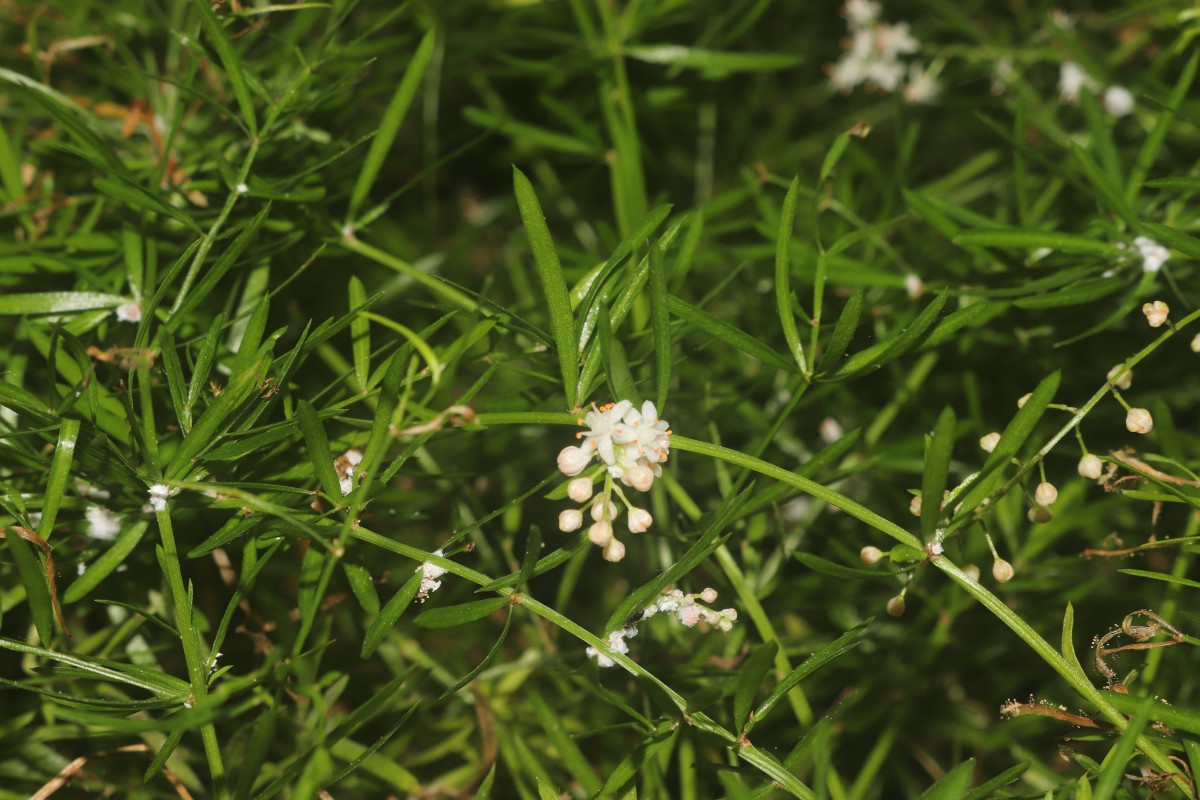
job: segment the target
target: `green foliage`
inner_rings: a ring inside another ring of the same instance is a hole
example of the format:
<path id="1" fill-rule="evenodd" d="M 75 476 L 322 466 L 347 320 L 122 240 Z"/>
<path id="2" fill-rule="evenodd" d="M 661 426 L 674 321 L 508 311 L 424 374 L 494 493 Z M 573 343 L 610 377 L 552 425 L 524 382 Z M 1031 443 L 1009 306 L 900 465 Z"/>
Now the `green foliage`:
<path id="1" fill-rule="evenodd" d="M 175 3 L 6 3 L 0 39 L 0 611 L 0 796 L 276 797 L 757 798 L 1193 798 L 1200 762 L 1196 670 L 1200 485 L 1197 174 L 1196 19 L 1179 4 L 1145 4 L 1064 16 L 1037 5 L 935 2 L 864 4 L 733 2 Z M 558 514 L 582 503 L 554 464 L 582 413 L 618 400 L 651 401 L 671 425 L 670 457 L 644 493 L 592 460 L 581 473 L 619 503 L 617 560 Z M 868 92 L 843 59 L 848 26 L 870 61 Z M 1153 329 L 1138 309 L 1156 299 L 1170 304 L 1169 322 Z M 1129 408 L 1153 415 L 1145 436 L 1126 429 Z M 653 523 L 640 534 L 623 522 L 638 507 Z"/>

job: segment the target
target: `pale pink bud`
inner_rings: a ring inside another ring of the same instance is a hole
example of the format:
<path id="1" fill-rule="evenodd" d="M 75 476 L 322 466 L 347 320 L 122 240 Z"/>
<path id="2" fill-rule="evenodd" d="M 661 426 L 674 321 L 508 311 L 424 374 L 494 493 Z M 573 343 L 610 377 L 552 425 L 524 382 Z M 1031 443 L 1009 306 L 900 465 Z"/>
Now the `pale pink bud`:
<path id="1" fill-rule="evenodd" d="M 1099 457 L 1089 453 L 1083 456 L 1080 460 L 1078 466 L 1078 472 L 1080 476 L 1090 480 L 1098 480 L 1102 474 L 1103 464 Z"/>
<path id="2" fill-rule="evenodd" d="M 1115 376 L 1123 370 L 1123 365 L 1118 364 L 1107 372 L 1107 380 L 1113 383 L 1116 388 L 1123 390 L 1128 390 L 1131 386 L 1133 374 L 1132 370 L 1127 370 L 1118 378 Z"/>
<path id="3" fill-rule="evenodd" d="M 593 485 L 590 479 L 581 477 L 573 480 L 568 484 L 568 495 L 570 499 L 578 503 L 582 503 L 591 498 L 593 490 Z"/>
<path id="4" fill-rule="evenodd" d="M 620 562 L 624 558 L 626 550 L 622 542 L 613 538 L 604 547 L 602 555 L 605 560 L 614 563 Z"/>
<path id="5" fill-rule="evenodd" d="M 883 553 L 879 548 L 872 546 L 865 546 L 860 551 L 860 561 L 867 565 L 873 565 L 879 562 L 883 558 Z"/>
<path id="6" fill-rule="evenodd" d="M 1026 393 L 1019 398 L 1017 402 L 1018 408 L 1023 408 L 1028 401 L 1031 397 L 1032 393 Z"/>
<path id="7" fill-rule="evenodd" d="M 646 464 L 638 463 L 625 472 L 625 478 L 628 484 L 639 491 L 646 492 L 651 488 L 655 477 L 654 473 Z"/>
<path id="8" fill-rule="evenodd" d="M 613 531 L 611 523 L 606 520 L 596 522 L 588 528 L 588 537 L 591 542 L 597 546 L 604 547 L 608 545 L 613 539 Z"/>
<path id="9" fill-rule="evenodd" d="M 963 569 L 964 574 L 972 580 L 978 582 L 981 575 L 979 567 L 974 564 L 967 564 Z"/>
<path id="10" fill-rule="evenodd" d="M 607 494 L 594 502 L 591 508 L 591 515 L 594 521 L 600 521 L 604 519 L 610 520 L 615 518 L 617 513 L 616 505 L 612 501 L 607 499 Z"/>
<path id="11" fill-rule="evenodd" d="M 913 516 L 920 517 L 922 512 L 922 500 L 921 496 L 914 496 L 910 502 L 909 511 Z"/>
<path id="12" fill-rule="evenodd" d="M 1054 484 L 1044 481 L 1037 486 L 1035 493 L 1035 499 L 1037 503 L 1043 506 L 1050 506 L 1055 502 L 1058 496 L 1058 491 Z"/>
<path id="13" fill-rule="evenodd" d="M 1162 326 L 1167 320 L 1169 313 L 1169 308 L 1167 304 L 1158 300 L 1143 305 L 1142 310 L 1147 319 L 1148 323 L 1153 329 Z"/>
<path id="14" fill-rule="evenodd" d="M 701 592 L 700 597 L 703 602 L 711 604 L 717 599 L 718 593 L 715 589 L 708 587 Z"/>
<path id="15" fill-rule="evenodd" d="M 989 453 L 993 452 L 1000 440 L 1001 436 L 999 432 L 992 432 L 980 438 L 979 444 L 982 449 Z"/>
<path id="16" fill-rule="evenodd" d="M 1145 434 L 1151 431 L 1153 427 L 1153 420 L 1149 411 L 1143 408 L 1132 408 L 1127 412 L 1126 423 L 1127 430 L 1134 433 Z"/>
<path id="17" fill-rule="evenodd" d="M 1043 524 L 1053 520 L 1053 512 L 1047 507 L 1043 505 L 1034 505 L 1027 513 L 1027 517 L 1031 523 L 1038 524 Z"/>
<path id="18" fill-rule="evenodd" d="M 645 532 L 652 524 L 653 520 L 651 515 L 647 510 L 636 507 L 629 510 L 627 522 L 630 532 L 637 534 Z"/>
<path id="19" fill-rule="evenodd" d="M 588 464 L 591 459 L 591 454 L 583 451 L 579 446 L 567 446 L 560 451 L 557 461 L 558 467 L 565 475 L 572 476 L 579 474 Z"/>
<path id="20" fill-rule="evenodd" d="M 559 529 L 563 532 L 572 532 L 578 530 L 583 525 L 583 516 L 580 510 L 574 509 L 568 509 L 561 512 L 559 516 Z"/>
<path id="21" fill-rule="evenodd" d="M 1001 583 L 1009 582 L 1014 576 L 1014 568 L 1009 562 L 1003 559 L 996 559 L 993 564 L 992 573 L 995 580 Z"/>

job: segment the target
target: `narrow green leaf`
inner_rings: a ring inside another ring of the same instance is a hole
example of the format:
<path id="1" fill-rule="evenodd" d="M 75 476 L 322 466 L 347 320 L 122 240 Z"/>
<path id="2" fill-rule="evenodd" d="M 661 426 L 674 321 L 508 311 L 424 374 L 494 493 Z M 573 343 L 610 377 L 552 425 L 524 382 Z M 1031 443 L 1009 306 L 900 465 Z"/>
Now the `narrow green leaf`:
<path id="1" fill-rule="evenodd" d="M 614 397 L 636 401 L 638 394 L 628 363 L 627 357 L 623 344 L 613 335 L 607 309 L 601 309 L 599 318 L 600 326 L 600 344 L 606 356 L 606 375 Z"/>
<path id="2" fill-rule="evenodd" d="M 401 586 L 368 627 L 360 654 L 364 659 L 372 656 L 379 645 L 417 595 L 423 575 L 422 571 L 419 567 L 416 572 Z"/>
<path id="3" fill-rule="evenodd" d="M 49 542 L 70 474 L 81 423 L 79 419 L 68 418 L 62 420 L 56 445 L 51 463 L 46 489 L 43 498 L 42 515 L 39 532 L 43 540 Z"/>
<path id="4" fill-rule="evenodd" d="M 1086 150 L 1073 142 L 1070 142 L 1070 151 L 1075 162 L 1096 192 L 1098 201 L 1110 211 L 1123 218 L 1134 231 L 1141 230 L 1141 222 L 1121 191 L 1109 178 Z"/>
<path id="5" fill-rule="evenodd" d="M 672 362 L 672 348 L 666 277 L 661 252 L 657 242 L 653 242 L 649 249 L 649 273 L 648 282 L 650 298 L 651 326 L 654 345 L 656 384 L 656 406 L 661 412 L 665 407 L 670 385 Z"/>
<path id="6" fill-rule="evenodd" d="M 807 365 L 792 306 L 792 297 L 789 253 L 794 226 L 799 180 L 797 175 L 790 184 L 782 209 L 777 236 L 775 256 L 775 287 L 777 311 L 788 347 L 801 372 L 807 372 Z"/>
<path id="7" fill-rule="evenodd" d="M 221 333 L 224 327 L 225 316 L 222 311 L 213 321 L 196 356 L 193 370 L 186 398 L 186 404 L 190 415 L 194 410 L 196 402 L 206 385 L 217 349 Z"/>
<path id="8" fill-rule="evenodd" d="M 1042 380 L 1003 431 L 1000 440 L 986 460 L 975 483 L 966 493 L 954 517 L 956 523 L 966 519 L 974 510 L 1003 480 L 1004 470 L 1036 427 L 1057 390 L 1062 375 L 1056 371 Z"/>
<path id="9" fill-rule="evenodd" d="M 1129 723 L 1106 758 L 1092 795 L 1093 800 L 1111 800 L 1115 795 L 1118 786 L 1124 777 L 1130 760 L 1135 752 L 1137 740 L 1150 720 L 1150 716 L 1155 699 L 1147 696 L 1141 702 Z"/>
<path id="10" fill-rule="evenodd" d="M 796 366 L 752 336 L 730 324 L 682 300 L 674 295 L 668 295 L 668 308 L 673 315 L 737 349 L 765 363 L 790 372 L 796 372 Z"/>
<path id="11" fill-rule="evenodd" d="M 1200 735 L 1200 713 L 1186 707 L 1173 705 L 1157 700 L 1152 700 L 1145 710 L 1150 721 L 1161 723 L 1175 730 Z M 1129 715 L 1138 714 L 1142 712 L 1146 698 L 1110 691 L 1102 691 L 1103 698 L 1120 712 Z"/>
<path id="12" fill-rule="evenodd" d="M 857 329 L 864 302 L 864 288 L 860 286 L 855 288 L 837 320 L 825 349 L 821 356 L 818 367 L 820 371 L 836 370 L 839 362 L 844 354 Z"/>
<path id="13" fill-rule="evenodd" d="M 257 303 L 243 331 L 231 369 L 233 375 L 240 375 L 258 356 L 258 349 L 265 331 L 269 312 L 269 296 L 264 295 Z"/>
<path id="14" fill-rule="evenodd" d="M 278 708 L 276 704 L 272 703 L 258 715 L 251 729 L 247 744 L 239 753 L 237 780 L 234 790 L 234 800 L 248 800 L 254 784 L 261 776 L 261 770 L 275 737 Z"/>
<path id="15" fill-rule="evenodd" d="M 814 571 L 819 572 L 843 579 L 852 580 L 885 578 L 899 574 L 899 570 L 868 569 L 861 567 L 851 567 L 802 551 L 796 551 L 792 555 L 795 559 Z"/>
<path id="16" fill-rule="evenodd" d="M 559 800 L 560 794 L 555 788 L 545 782 L 538 775 L 536 782 L 539 800 Z"/>
<path id="17" fill-rule="evenodd" d="M 192 6 L 199 18 L 201 26 L 217 53 L 228 77 L 250 135 L 255 138 L 258 134 L 257 121 L 251 96 L 241 62 L 234 50 L 230 40 L 207 0 L 192 0 Z"/>
<path id="18" fill-rule="evenodd" d="M 525 147 L 534 146 L 554 151 L 582 156 L 597 157 L 602 154 L 603 147 L 586 140 L 544 127 L 516 120 L 502 114 L 475 107 L 468 107 L 463 110 L 463 115 L 469 122 L 486 129 L 493 130 L 511 138 Z"/>
<path id="19" fill-rule="evenodd" d="M 191 417 L 185 402 L 185 391 L 183 371 L 174 339 L 170 331 L 163 327 L 159 333 L 159 350 L 162 360 L 163 368 L 166 375 L 169 393 L 177 421 L 185 434 L 191 427 Z"/>
<path id="20" fill-rule="evenodd" d="M 497 597 L 426 610 L 417 616 L 413 621 L 419 626 L 429 628 L 444 628 L 453 627 L 484 619 L 509 604 L 508 597 Z"/>
<path id="21" fill-rule="evenodd" d="M 528 581 L 533 577 L 539 558 L 542 547 L 542 537 L 538 526 L 534 525 L 530 527 L 517 583 L 519 589 L 526 588 Z"/>
<path id="22" fill-rule="evenodd" d="M 745 730 L 750 719 L 750 714 L 754 700 L 763 679 L 774 662 L 775 656 L 778 650 L 778 641 L 771 640 L 763 643 L 757 647 L 740 667 L 734 698 L 734 732 Z"/>
<path id="23" fill-rule="evenodd" d="M 511 605 L 509 605 L 503 628 L 499 636 L 481 662 L 475 666 L 472 670 L 449 687 L 438 697 L 439 701 L 451 696 L 469 684 L 485 669 L 491 664 L 499 653 L 507 637 L 510 627 L 513 614 Z"/>
<path id="24" fill-rule="evenodd" d="M 712 73 L 722 73 L 752 71 L 778 71 L 796 66 L 804 60 L 800 54 L 752 52 L 743 53 L 718 51 L 672 44 L 641 45 L 623 47 L 623 53 L 632 59 L 649 63 L 699 69 Z"/>
<path id="25" fill-rule="evenodd" d="M 680 728 L 673 726 L 667 730 L 656 732 L 639 744 L 622 760 L 608 777 L 597 797 L 608 798 L 621 796 L 621 790 L 641 773 L 647 764 L 651 763 L 662 748 L 670 744 Z"/>
<path id="26" fill-rule="evenodd" d="M 240 230 L 234 240 L 220 255 L 195 286 L 188 292 L 177 297 L 166 325 L 173 331 L 185 322 L 191 319 L 194 308 L 213 293 L 221 280 L 236 264 L 243 253 L 256 239 L 260 230 L 269 217 L 272 209 L 271 204 L 267 204 L 247 223 Z"/>
<path id="27" fill-rule="evenodd" d="M 380 611 L 380 605 L 378 596 L 370 570 L 365 566 L 342 559 L 341 563 L 352 592 L 365 612 L 371 615 L 377 615 Z"/>
<path id="28" fill-rule="evenodd" d="M 874 619 L 870 618 L 847 631 L 837 639 L 814 653 L 798 666 L 786 677 L 776 685 L 769 695 L 753 712 L 753 719 L 757 722 L 761 721 L 790 690 L 819 669 L 860 644 L 857 640 Z"/>
<path id="29" fill-rule="evenodd" d="M 1118 569 L 1119 572 L 1137 577 L 1141 577 L 1170 583 L 1189 588 L 1200 588 L 1200 581 L 1197 581 L 1159 572 L 1131 569 Z"/>
<path id="30" fill-rule="evenodd" d="M 187 682 L 164 673 L 155 668 L 141 667 L 136 665 L 109 661 L 42 648 L 4 637 L 0 637 L 0 648 L 15 652 L 32 655 L 60 663 L 83 672 L 96 679 L 113 681 L 143 689 L 161 697 L 181 701 L 189 696 L 191 688 Z"/>
<path id="31" fill-rule="evenodd" d="M 978 302 L 951 312 L 942 319 L 938 323 L 919 346 L 920 351 L 928 350 L 954 338 L 956 333 L 963 328 L 977 321 L 985 321 L 1004 312 L 1008 307 L 1006 303 L 996 302 Z"/>
<path id="32" fill-rule="evenodd" d="M 46 292 L 7 294 L 0 295 L 0 315 L 63 314 L 67 314 L 96 309 L 112 308 L 128 302 L 127 298 L 118 295 L 90 292 Z"/>
<path id="33" fill-rule="evenodd" d="M 21 387 L 5 381 L 0 381 L 0 406 L 20 412 L 29 414 L 42 419 L 47 419 L 55 413 L 39 399 L 35 396 Z"/>
<path id="34" fill-rule="evenodd" d="M 423 79 L 433 53 L 436 40 L 436 31 L 430 30 L 425 34 L 410 61 L 401 80 L 386 109 L 380 127 L 372 142 L 351 193 L 348 216 L 351 221 L 357 219 L 358 212 L 376 180 Z"/>
<path id="35" fill-rule="evenodd" d="M 143 782 L 148 782 L 160 772 L 177 747 L 186 731 L 181 728 L 175 730 L 170 733 L 159 748 L 143 776 Z"/>
<path id="36" fill-rule="evenodd" d="M 575 394 L 578 377 L 578 360 L 575 339 L 575 324 L 566 282 L 545 218 L 532 185 L 522 172 L 514 166 L 514 188 L 521 217 L 529 239 L 535 262 L 544 291 L 551 320 L 551 328 L 555 341 L 568 409 L 576 408 L 579 402 Z"/>
<path id="37" fill-rule="evenodd" d="M 1074 617 L 1073 605 L 1068 602 L 1064 612 L 1061 637 L 1060 651 L 1068 667 L 1082 680 L 1088 680 L 1075 650 L 1073 637 Z"/>
<path id="38" fill-rule="evenodd" d="M 1048 248 L 1052 250 L 1068 253 L 1109 253 L 1113 251 L 1113 245 L 1107 242 L 1073 234 L 1056 232 L 1013 229 L 989 229 L 970 229 L 959 232 L 953 239 L 954 244 L 962 246 L 971 246 L 1026 249 Z"/>
<path id="39" fill-rule="evenodd" d="M 149 521 L 143 519 L 129 525 L 123 525 L 116 539 L 104 549 L 100 556 L 88 566 L 84 572 L 68 587 L 63 596 L 64 605 L 77 602 L 85 597 L 120 566 L 141 540 L 149 525 Z"/>
<path id="40" fill-rule="evenodd" d="M 350 324 L 354 368 L 360 391 L 366 393 L 370 374 L 370 359 L 371 347 L 369 318 L 359 313 Z M 356 276 L 352 276 L 349 283 L 349 304 L 352 312 L 365 304 L 367 299 L 363 282 Z"/>
<path id="41" fill-rule="evenodd" d="M 1134 166 L 1129 175 L 1126 194 L 1131 204 L 1136 200 L 1138 185 L 1154 164 L 1170 129 L 1176 118 L 1176 113 L 1171 109 L 1178 109 L 1186 100 L 1200 64 L 1200 52 L 1194 51 L 1182 70 L 1167 100 L 1166 107 L 1161 109 L 1153 129 L 1145 139 L 1136 157 Z"/>
<path id="42" fill-rule="evenodd" d="M 34 545 L 21 537 L 16 530 L 5 531 L 5 538 L 21 583 L 25 590 L 26 600 L 40 642 L 48 646 L 53 642 L 54 628 L 54 612 L 50 589 L 45 570 Z"/>
<path id="43" fill-rule="evenodd" d="M 120 178 L 102 177 L 93 180 L 93 186 L 100 192 L 131 208 L 147 211 L 175 220 L 196 233 L 203 233 L 198 224 L 186 213 L 162 200 L 136 184 L 130 183 Z"/>
<path id="44" fill-rule="evenodd" d="M 948 295 L 943 291 L 926 306 L 911 324 L 895 332 L 881 343 L 853 355 L 845 361 L 839 370 L 831 375 L 832 379 L 841 380 L 871 369 L 877 369 L 903 355 L 920 343 L 924 334 L 931 328 L 944 306 Z"/>
<path id="45" fill-rule="evenodd" d="M 342 504 L 343 495 L 331 453 L 328 438 L 321 421 L 315 409 L 308 400 L 303 399 L 298 402 L 296 415 L 299 426 L 304 438 L 315 474 L 327 499 L 338 506 Z"/>
<path id="46" fill-rule="evenodd" d="M 1030 762 L 1021 762 L 1009 768 L 983 784 L 967 792 L 962 796 L 962 800 L 986 800 L 993 797 L 998 790 L 1018 780 L 1030 768 Z"/>
<path id="47" fill-rule="evenodd" d="M 974 758 L 965 761 L 954 767 L 920 796 L 919 800 L 961 800 L 970 786 L 972 776 L 975 766 Z"/>
<path id="48" fill-rule="evenodd" d="M 559 760 L 590 797 L 601 790 L 602 784 L 595 772 L 592 763 L 582 752 L 564 723 L 563 718 L 530 684 L 524 687 L 525 698 L 536 714 L 540 724 L 548 739 L 558 753 Z"/>
<path id="49" fill-rule="evenodd" d="M 952 407 L 947 406 L 939 416 L 926 452 L 925 463 L 922 486 L 921 527 L 923 538 L 928 542 L 933 534 L 940 516 L 943 493 L 947 484 L 947 478 L 953 449 L 956 416 Z"/>
<path id="50" fill-rule="evenodd" d="M 1200 239 L 1171 227 L 1157 223 L 1147 222 L 1142 225 L 1152 238 L 1194 259 L 1200 260 Z"/>
<path id="51" fill-rule="evenodd" d="M 1090 278 L 1077 281 L 1072 285 L 1041 294 L 1018 298 L 1012 302 L 1016 307 L 1030 309 L 1043 309 L 1079 305 L 1093 302 L 1129 286 L 1128 281 L 1119 276 Z"/>
<path id="52" fill-rule="evenodd" d="M 231 414 L 255 391 L 260 376 L 270 359 L 265 356 L 261 361 L 252 363 L 239 373 L 235 373 L 233 378 L 207 408 L 204 413 L 185 437 L 165 470 L 166 477 L 173 480 L 181 479 L 192 467 L 201 454 L 215 446 L 219 439 L 224 425 Z"/>

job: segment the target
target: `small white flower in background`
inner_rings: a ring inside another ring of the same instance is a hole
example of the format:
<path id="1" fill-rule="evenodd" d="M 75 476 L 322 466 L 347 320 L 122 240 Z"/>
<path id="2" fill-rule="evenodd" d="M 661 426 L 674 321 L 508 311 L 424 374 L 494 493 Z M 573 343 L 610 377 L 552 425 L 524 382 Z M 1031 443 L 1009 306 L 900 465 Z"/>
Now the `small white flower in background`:
<path id="1" fill-rule="evenodd" d="M 1109 370 L 1107 374 L 1107 381 L 1114 382 L 1114 386 L 1122 390 L 1128 390 L 1131 386 L 1133 374 L 1133 370 L 1127 370 L 1117 378 L 1118 373 L 1123 369 L 1123 365 L 1119 364 Z"/>
<path id="2" fill-rule="evenodd" d="M 1127 430 L 1134 433 L 1143 434 L 1149 433 L 1153 427 L 1153 420 L 1149 411 L 1143 408 L 1130 408 L 1127 414 L 1126 421 Z"/>
<path id="3" fill-rule="evenodd" d="M 356 482 L 354 473 L 356 467 L 363 461 L 363 453 L 356 449 L 350 448 L 334 460 L 335 471 L 339 480 L 339 486 L 343 496 L 348 495 L 354 490 Z"/>
<path id="4" fill-rule="evenodd" d="M 846 94 L 862 84 L 890 93 L 902 88 L 907 101 L 911 103 L 929 102 L 938 94 L 937 71 L 928 70 L 918 63 L 907 64 L 899 57 L 918 53 L 921 43 L 912 35 L 909 23 L 901 22 L 890 24 L 880 20 L 880 7 L 878 3 L 861 0 L 848 0 L 842 8 L 851 35 L 847 46 L 838 61 L 827 68 L 832 90 Z"/>
<path id="5" fill-rule="evenodd" d="M 167 499 L 170 493 L 170 488 L 163 484 L 152 484 L 148 490 L 150 508 L 155 512 L 160 513 L 165 511 L 167 507 Z"/>
<path id="6" fill-rule="evenodd" d="M 1146 237 L 1139 236 L 1134 239 L 1134 244 L 1137 248 L 1143 260 L 1143 271 L 1152 273 L 1160 270 L 1162 266 L 1170 257 L 1170 253 L 1167 248 L 1155 241 Z"/>
<path id="7" fill-rule="evenodd" d="M 979 444 L 982 449 L 989 453 L 993 452 L 1000 440 L 1001 436 L 999 432 L 992 432 L 980 438 Z"/>
<path id="8" fill-rule="evenodd" d="M 1106 111 L 1115 117 L 1122 117 L 1132 113 L 1134 106 L 1134 98 L 1132 93 L 1126 88 L 1119 86 L 1111 86 L 1104 92 L 1103 103 Z"/>
<path id="9" fill-rule="evenodd" d="M 101 541 L 111 541 L 117 537 L 121 528 L 121 519 L 119 515 L 105 508 L 95 505 L 89 505 L 84 513 L 89 524 L 89 533 L 92 538 Z M 165 498 L 162 504 L 165 510 Z"/>
<path id="10" fill-rule="evenodd" d="M 239 183 L 236 187 L 236 192 L 239 194 L 246 194 L 249 190 L 247 184 L 243 183 Z"/>
<path id="11" fill-rule="evenodd" d="M 1162 326 L 1166 321 L 1169 315 L 1169 308 L 1167 304 L 1162 301 L 1157 300 L 1150 303 L 1143 304 L 1142 311 L 1145 316 L 1150 327 L 1155 328 Z"/>
<path id="12" fill-rule="evenodd" d="M 1086 479 L 1093 480 L 1097 480 L 1101 477 L 1103 466 L 1103 462 L 1095 455 L 1090 453 L 1081 457 L 1077 469 L 1079 475 Z"/>
<path id="13" fill-rule="evenodd" d="M 446 574 L 448 570 L 428 561 L 420 565 L 416 570 L 422 572 L 422 576 L 416 598 L 417 602 L 424 603 L 430 595 L 441 587 L 442 583 L 439 579 Z M 445 553 L 440 549 L 434 551 L 434 555 L 441 557 Z"/>
<path id="14" fill-rule="evenodd" d="M 119 321 L 125 322 L 136 323 L 140 321 L 142 316 L 142 310 L 139 304 L 129 303 L 118 306 L 115 310 L 115 315 Z"/>
<path id="15" fill-rule="evenodd" d="M 608 649 L 615 653 L 626 654 L 630 651 L 625 638 L 634 638 L 637 634 L 637 627 L 630 626 L 615 631 L 608 636 L 606 642 Z M 584 651 L 589 658 L 595 658 L 599 667 L 606 668 L 615 666 L 615 661 L 597 648 L 589 646 Z"/>
<path id="16" fill-rule="evenodd" d="M 879 17 L 881 9 L 879 4 L 870 0 L 847 0 L 843 8 L 843 12 L 852 27 L 866 27 L 875 22 Z"/>
<path id="17" fill-rule="evenodd" d="M 923 294 L 925 290 L 925 286 L 922 280 L 917 275 L 909 273 L 904 279 L 904 283 L 907 296 L 911 299 L 915 299 Z"/>
<path id="18" fill-rule="evenodd" d="M 820 423 L 819 430 L 819 436 L 825 444 L 831 444 L 841 438 L 844 434 L 844 430 L 838 421 L 831 417 L 827 417 Z"/>
<path id="19" fill-rule="evenodd" d="M 76 492 L 82 496 L 90 499 L 101 500 L 106 500 L 111 498 L 111 493 L 107 490 L 94 486 L 84 480 L 81 479 L 76 481 L 75 486 Z"/>
<path id="20" fill-rule="evenodd" d="M 1009 84 L 1013 83 L 1017 76 L 1012 59 L 1007 57 L 1004 57 L 997 60 L 993 67 L 993 80 L 990 89 L 991 93 L 995 95 L 999 95 L 1003 93 Z"/>
<path id="21" fill-rule="evenodd" d="M 922 513 L 922 509 L 923 505 L 922 501 L 922 497 L 918 495 L 919 496 L 914 496 L 910 502 L 909 511 L 913 516 L 920 517 Z"/>
<path id="22" fill-rule="evenodd" d="M 217 652 L 212 655 L 208 661 L 208 668 L 210 673 L 215 671 L 217 669 L 217 665 L 218 659 L 224 654 L 221 652 Z"/>
<path id="23" fill-rule="evenodd" d="M 910 104 L 916 105 L 929 103 L 936 99 L 941 89 L 938 79 L 938 73 L 931 68 L 927 68 L 919 62 L 915 62 L 909 65 L 907 85 L 903 89 L 904 99 Z"/>
<path id="24" fill-rule="evenodd" d="M 614 480 L 639 491 L 648 491 L 662 472 L 662 465 L 669 457 L 671 431 L 667 422 L 659 418 L 655 404 L 647 400 L 638 408 L 629 400 L 592 408 L 577 422 L 587 430 L 575 434 L 582 444 L 564 448 L 557 456 L 558 469 L 571 478 L 586 470 L 593 458 L 598 458 L 604 469 L 604 487 L 593 498 L 593 483 L 596 473 L 568 482 L 567 494 L 575 502 L 584 504 L 594 522 L 588 529 L 588 539 L 602 549 L 604 558 L 612 563 L 624 559 L 625 546 L 613 536 L 613 523 L 621 511 L 616 499 L 628 510 L 628 528 L 635 533 L 642 533 L 653 523 L 649 512 L 632 505 Z M 582 526 L 583 510 L 562 512 L 559 517 L 559 529 L 570 533 Z"/>
<path id="25" fill-rule="evenodd" d="M 1059 91 L 1061 102 L 1074 104 L 1078 103 L 1080 92 L 1085 87 L 1093 92 L 1097 91 L 1099 85 L 1078 63 L 1069 61 L 1063 63 L 1060 68 Z"/>

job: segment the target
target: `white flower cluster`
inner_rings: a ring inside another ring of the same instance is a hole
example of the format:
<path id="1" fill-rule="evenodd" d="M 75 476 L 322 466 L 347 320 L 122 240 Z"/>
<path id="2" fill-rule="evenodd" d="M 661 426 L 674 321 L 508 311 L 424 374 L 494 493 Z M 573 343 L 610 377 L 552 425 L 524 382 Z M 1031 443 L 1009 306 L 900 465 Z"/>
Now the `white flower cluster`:
<path id="1" fill-rule="evenodd" d="M 416 598 L 417 602 L 424 603 L 432 593 L 438 590 L 442 584 L 440 578 L 446 574 L 447 570 L 431 562 L 426 561 L 416 569 L 423 573 Z M 441 558 L 444 554 L 440 548 L 433 553 Z"/>
<path id="2" fill-rule="evenodd" d="M 830 83 L 834 90 L 846 93 L 863 84 L 887 93 L 901 90 L 906 101 L 913 104 L 927 103 L 935 99 L 940 89 L 937 77 L 938 70 L 928 69 L 917 60 L 907 64 L 899 58 L 916 53 L 920 50 L 920 43 L 912 36 L 908 22 L 889 24 L 880 20 L 881 5 L 871 0 L 847 0 L 843 9 L 851 35 L 842 57 L 829 69 Z"/>
<path id="3" fill-rule="evenodd" d="M 589 540 L 603 549 L 604 559 L 614 563 L 623 560 L 626 547 L 614 536 L 613 523 L 620 510 L 613 500 L 614 493 L 627 510 L 627 526 L 631 533 L 642 533 L 653 524 L 649 511 L 630 504 L 621 488 L 613 483 L 614 477 L 626 486 L 645 492 L 662 473 L 661 464 L 668 459 L 671 433 L 667 422 L 658 418 L 655 404 L 647 400 L 639 410 L 627 399 L 618 403 L 592 407 L 578 422 L 587 429 L 575 435 L 583 444 L 564 448 L 557 457 L 558 468 L 569 477 L 579 476 L 597 456 L 604 466 L 590 475 L 576 478 L 568 484 L 568 495 L 574 502 L 583 504 L 582 508 L 564 510 L 559 517 L 559 528 L 564 532 L 572 532 L 582 527 L 586 510 L 594 521 L 588 530 Z M 593 496 L 593 483 L 602 471 L 606 471 L 604 489 Z"/>
<path id="4" fill-rule="evenodd" d="M 160 513 L 166 511 L 168 497 L 178 492 L 163 484 L 154 484 L 149 487 L 148 492 L 149 502 L 143 508 L 143 512 L 148 513 Z"/>
<path id="5" fill-rule="evenodd" d="M 1143 260 L 1142 267 L 1144 272 L 1151 273 L 1158 272 L 1162 266 L 1170 257 L 1170 253 L 1167 248 L 1155 241 L 1143 236 L 1134 238 L 1134 244 Z"/>
<path id="6" fill-rule="evenodd" d="M 697 602 L 712 603 L 717 599 L 717 591 L 710 587 L 697 594 L 686 594 L 676 589 L 668 590 L 652 605 L 642 611 L 639 621 L 649 618 L 660 612 L 674 614 L 682 624 L 688 627 L 695 627 L 701 620 L 725 632 L 729 632 L 738 615 L 736 609 L 730 608 L 718 611 L 706 607 Z M 613 632 L 606 639 L 607 648 L 613 653 L 628 654 L 629 648 L 626 639 L 637 637 L 638 630 L 635 623 Z M 588 658 L 595 658 L 599 667 L 605 668 L 614 666 L 614 660 L 597 648 L 588 646 L 585 651 Z"/>
<path id="7" fill-rule="evenodd" d="M 1083 87 L 1096 94 L 1099 89 L 1099 83 L 1077 62 L 1067 61 L 1060 66 L 1059 91 L 1061 103 L 1077 104 Z M 1131 92 L 1124 87 L 1113 85 L 1104 90 L 1102 100 L 1105 110 L 1115 117 L 1122 117 L 1132 113 L 1134 106 L 1134 98 Z"/>
<path id="8" fill-rule="evenodd" d="M 89 533 L 94 540 L 101 541 L 113 541 L 121 531 L 121 519 L 119 515 L 103 507 L 96 505 L 89 505 L 84 513 L 89 524 Z M 165 498 L 162 502 L 165 510 Z"/>

